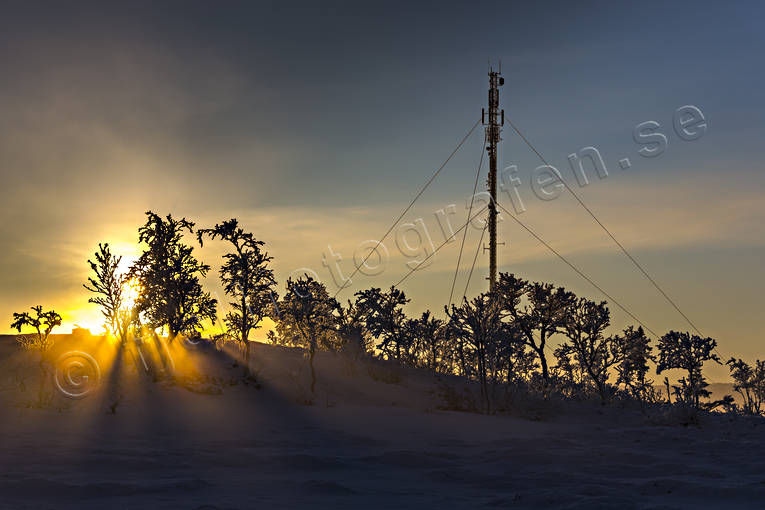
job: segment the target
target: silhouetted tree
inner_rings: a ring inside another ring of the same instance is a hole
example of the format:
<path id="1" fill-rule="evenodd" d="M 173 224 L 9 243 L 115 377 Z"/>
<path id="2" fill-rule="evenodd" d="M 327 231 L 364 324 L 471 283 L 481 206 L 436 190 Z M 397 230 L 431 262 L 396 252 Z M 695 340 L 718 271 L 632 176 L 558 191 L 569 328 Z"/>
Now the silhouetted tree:
<path id="1" fill-rule="evenodd" d="M 233 246 L 234 251 L 223 256 L 225 262 L 219 271 L 225 293 L 235 299 L 230 303 L 234 310 L 228 313 L 224 320 L 229 331 L 245 348 L 245 364 L 249 375 L 250 357 L 250 348 L 249 335 L 252 330 L 258 328 L 261 322 L 270 310 L 273 297 L 273 288 L 276 284 L 273 273 L 267 264 L 273 259 L 260 249 L 265 243 L 256 239 L 252 233 L 246 233 L 239 225 L 235 218 L 214 226 L 212 229 L 201 229 L 196 232 L 201 246 L 205 236 L 215 239 L 219 237 Z"/>
<path id="2" fill-rule="evenodd" d="M 569 342 L 561 346 L 557 355 L 573 356 L 581 370 L 596 388 L 603 402 L 605 402 L 609 369 L 621 361 L 621 352 L 616 346 L 612 337 L 605 338 L 603 334 L 605 330 L 610 324 L 610 313 L 605 302 L 596 303 L 585 298 L 581 298 L 569 306 L 563 327 Z"/>
<path id="3" fill-rule="evenodd" d="M 355 293 L 357 300 L 357 305 L 363 314 L 365 319 L 366 328 L 374 338 L 382 339 L 378 347 L 387 358 L 393 358 L 402 361 L 402 348 L 405 352 L 411 339 L 406 328 L 406 316 L 401 308 L 409 301 L 402 290 L 391 287 L 389 292 L 382 292 L 380 288 L 373 288 Z"/>
<path id="4" fill-rule="evenodd" d="M 183 232 L 193 233 L 194 223 L 184 219 L 177 220 L 170 215 L 164 219 L 149 210 L 146 224 L 139 229 L 139 242 L 145 243 L 147 247 L 129 271 L 129 277 L 136 277 L 140 284 L 142 291 L 137 301 L 137 311 L 143 315 L 145 324 L 152 329 L 167 326 L 171 339 L 180 334 L 190 334 L 200 329 L 205 319 L 216 320 L 216 300 L 203 290 L 199 278 L 205 276 L 210 269 L 208 265 L 200 263 L 192 254 L 193 248 L 183 243 Z"/>
<path id="5" fill-rule="evenodd" d="M 102 314 L 106 320 L 106 329 L 117 338 L 124 345 L 127 341 L 130 326 L 134 318 L 134 310 L 124 305 L 123 295 L 124 287 L 128 281 L 125 275 L 121 275 L 117 272 L 121 257 L 112 254 L 108 243 L 99 245 L 99 249 L 95 254 L 95 260 L 88 260 L 89 265 L 96 276 L 88 278 L 89 284 L 83 284 L 84 288 L 97 295 L 90 298 L 89 302 L 100 306 Z"/>
<path id="6" fill-rule="evenodd" d="M 471 301 L 464 299 L 461 306 L 452 305 L 451 310 L 445 309 L 456 334 L 471 348 L 476 360 L 476 371 L 480 385 L 482 404 L 485 412 L 491 412 L 491 406 L 488 385 L 487 351 L 495 345 L 503 327 L 499 308 L 494 295 L 487 293 L 482 293 Z"/>
<path id="7" fill-rule="evenodd" d="M 418 357 L 423 359 L 422 365 L 432 370 L 434 374 L 438 371 L 439 365 L 439 359 L 443 357 L 442 353 L 444 344 L 446 340 L 444 322 L 432 316 L 429 310 L 424 312 L 420 317 L 410 321 L 410 325 Z"/>
<path id="8" fill-rule="evenodd" d="M 720 363 L 719 357 L 713 352 L 717 345 L 716 340 L 709 337 L 705 338 L 685 332 L 670 331 L 661 338 L 658 345 L 659 353 L 657 364 L 657 374 L 670 369 L 679 369 L 687 371 L 687 377 L 679 380 L 680 386 L 673 386 L 674 393 L 681 402 L 694 408 L 699 409 L 699 401 L 701 397 L 709 397 L 710 393 L 706 388 L 708 385 L 702 373 L 703 363 L 710 360 Z"/>
<path id="9" fill-rule="evenodd" d="M 511 274 L 505 273 L 500 273 L 496 289 L 498 301 L 503 315 L 510 320 L 521 336 L 525 344 L 529 346 L 537 355 L 540 361 L 544 380 L 549 380 L 549 370 L 545 352 L 545 348 L 550 337 L 555 334 L 562 333 L 565 327 L 567 314 L 575 300 L 575 296 L 561 287 L 555 288 L 552 284 L 540 283 L 530 283 Z"/>
<path id="10" fill-rule="evenodd" d="M 374 343 L 365 329 L 363 313 L 355 302 L 348 300 L 346 308 L 338 302 L 335 309 L 335 321 L 337 334 L 340 341 L 340 349 L 353 357 L 358 358 L 366 355 L 374 349 Z"/>
<path id="11" fill-rule="evenodd" d="M 511 323 L 504 323 L 497 351 L 497 365 L 498 373 L 504 373 L 504 381 L 508 384 L 516 384 L 529 379 L 530 376 L 537 367 L 536 362 L 537 357 L 536 353 L 528 349 L 518 329 Z"/>
<path id="12" fill-rule="evenodd" d="M 647 398 L 654 394 L 653 381 L 647 377 L 649 369 L 649 362 L 654 361 L 650 340 L 645 334 L 642 326 L 636 329 L 632 326 L 628 326 L 621 335 L 615 335 L 611 340 L 620 353 L 621 361 L 615 368 L 617 373 L 617 384 L 623 385 L 629 394 L 643 406 Z"/>
<path id="13" fill-rule="evenodd" d="M 333 313 L 337 306 L 337 302 L 329 295 L 325 286 L 307 274 L 295 280 L 288 278 L 286 286 L 286 293 L 283 299 L 278 302 L 278 312 L 276 324 L 280 336 L 293 338 L 293 343 L 297 340 L 302 340 L 302 344 L 307 350 L 311 375 L 311 394 L 315 393 L 316 374 L 314 364 L 315 354 L 318 348 L 331 348 L 337 343 L 335 317 Z"/>
<path id="14" fill-rule="evenodd" d="M 535 365 L 536 354 L 527 350 L 518 332 L 512 323 L 506 323 L 502 321 L 502 314 L 498 311 L 499 322 L 494 333 L 490 336 L 490 340 L 486 345 L 486 359 L 487 379 L 492 389 L 492 394 L 497 386 L 501 384 L 515 384 L 526 378 Z"/>
<path id="15" fill-rule="evenodd" d="M 553 354 L 557 361 L 555 366 L 552 370 L 556 378 L 557 389 L 562 393 L 571 396 L 581 394 L 582 390 L 586 387 L 587 377 L 583 372 L 582 368 L 576 361 L 572 355 L 572 350 L 570 345 L 561 345 L 556 348 Z"/>
<path id="16" fill-rule="evenodd" d="M 460 344 L 465 342 L 460 340 L 455 329 L 448 319 L 443 324 L 439 334 L 441 344 L 439 348 L 439 371 L 446 374 L 465 375 L 462 362 L 464 358 L 460 356 Z M 464 354 L 464 344 L 462 351 Z"/>
<path id="17" fill-rule="evenodd" d="M 52 370 L 53 362 L 50 358 L 50 352 L 54 342 L 50 337 L 52 330 L 62 324 L 62 317 L 53 310 L 43 311 L 42 305 L 31 307 L 34 314 L 28 312 L 18 313 L 13 313 L 13 321 L 10 327 L 19 333 L 17 340 L 23 349 L 30 350 L 38 353 L 39 359 L 38 364 L 41 371 L 41 378 L 38 397 L 40 406 L 44 406 L 45 385 Z M 25 327 L 35 328 L 35 333 L 22 335 L 21 331 Z"/>
<path id="18" fill-rule="evenodd" d="M 741 397 L 743 411 L 748 414 L 759 415 L 763 413 L 763 404 L 765 401 L 765 361 L 756 360 L 753 367 L 740 359 L 731 358 L 727 363 L 731 372 L 731 375 L 734 380 L 734 389 Z"/>
<path id="19" fill-rule="evenodd" d="M 445 328 L 445 335 L 447 339 L 448 352 L 453 368 L 453 373 L 457 374 L 463 377 L 473 377 L 476 373 L 471 359 L 472 353 L 467 341 L 463 335 L 452 321 L 447 321 Z"/>

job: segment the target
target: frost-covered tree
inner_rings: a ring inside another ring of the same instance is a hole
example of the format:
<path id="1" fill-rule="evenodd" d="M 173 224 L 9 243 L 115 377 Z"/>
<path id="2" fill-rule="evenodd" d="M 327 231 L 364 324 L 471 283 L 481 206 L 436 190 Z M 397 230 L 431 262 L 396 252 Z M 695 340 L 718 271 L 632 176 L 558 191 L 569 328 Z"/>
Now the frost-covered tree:
<path id="1" fill-rule="evenodd" d="M 429 310 L 424 312 L 420 317 L 410 320 L 410 326 L 414 340 L 416 356 L 420 363 L 420 365 L 429 369 L 435 374 L 439 369 L 443 353 L 444 346 L 446 339 L 444 321 L 433 316 Z"/>
<path id="2" fill-rule="evenodd" d="M 193 248 L 182 241 L 184 232 L 193 233 L 194 223 L 183 218 L 178 220 L 169 215 L 164 219 L 149 210 L 146 224 L 139 228 L 139 242 L 145 244 L 146 248 L 130 269 L 129 276 L 137 278 L 141 288 L 141 293 L 137 300 L 137 311 L 143 316 L 143 323 L 153 330 L 167 325 L 171 340 L 179 334 L 192 334 L 202 328 L 203 321 L 207 319 L 215 322 L 217 301 L 201 288 L 200 278 L 205 276 L 210 269 L 208 265 L 199 262 L 193 255 Z"/>
<path id="3" fill-rule="evenodd" d="M 558 352 L 558 356 L 572 356 L 581 371 L 595 387 L 604 403 L 607 398 L 607 382 L 609 375 L 609 369 L 621 361 L 621 351 L 617 349 L 612 337 L 605 338 L 604 333 L 605 329 L 610 325 L 610 312 L 605 302 L 597 303 L 581 297 L 569 307 L 566 319 L 563 328 L 568 339 L 567 343 L 562 346 Z"/>
<path id="4" fill-rule="evenodd" d="M 47 311 L 43 311 L 42 305 L 38 305 L 31 308 L 35 315 L 28 312 L 17 313 L 13 313 L 13 320 L 11 327 L 21 334 L 22 328 L 27 327 L 35 328 L 35 333 L 31 334 L 19 335 L 18 340 L 22 348 L 42 353 L 47 353 L 53 345 L 53 341 L 50 337 L 52 330 L 56 327 L 62 325 L 62 317 L 53 310 Z"/>
<path id="5" fill-rule="evenodd" d="M 252 233 L 245 232 L 238 224 L 237 219 L 231 219 L 208 229 L 201 229 L 196 232 L 201 246 L 205 236 L 214 239 L 219 238 L 229 243 L 234 250 L 223 255 L 224 263 L 219 271 L 224 290 L 233 300 L 230 304 L 234 310 L 226 314 L 224 321 L 230 335 L 238 340 L 245 349 L 245 365 L 249 374 L 250 354 L 249 336 L 252 330 L 258 328 L 271 308 L 273 297 L 273 288 L 276 284 L 273 271 L 267 266 L 272 259 L 262 248 L 265 243 L 256 239 Z"/>
<path id="6" fill-rule="evenodd" d="M 460 306 L 452 305 L 451 310 L 447 309 L 450 323 L 456 334 L 468 346 L 476 361 L 475 367 L 480 386 L 482 405 L 486 413 L 491 412 L 491 404 L 489 392 L 489 353 L 497 344 L 503 328 L 500 311 L 495 296 L 489 293 L 482 293 L 471 301 L 464 299 Z"/>
<path id="7" fill-rule="evenodd" d="M 575 295 L 561 287 L 557 288 L 551 284 L 534 282 L 530 283 L 511 274 L 505 273 L 500 273 L 496 288 L 497 298 L 503 314 L 510 321 L 520 334 L 523 342 L 535 352 L 540 362 L 543 378 L 549 380 L 549 370 L 545 350 L 547 343 L 551 336 L 564 332 L 568 312 L 575 302 Z"/>
<path id="8" fill-rule="evenodd" d="M 54 328 L 62 324 L 62 317 L 53 310 L 43 311 L 43 306 L 39 305 L 31 308 L 34 314 L 27 312 L 13 313 L 13 321 L 10 327 L 19 333 L 17 340 L 23 349 L 36 352 L 39 356 L 38 363 L 41 373 L 41 378 L 38 397 L 40 406 L 44 405 L 45 395 L 45 386 L 51 372 L 53 363 L 50 357 L 50 352 L 54 342 L 50 335 Z M 36 331 L 31 334 L 21 334 L 23 328 L 32 328 Z"/>
<path id="9" fill-rule="evenodd" d="M 621 362 L 615 366 L 617 374 L 617 385 L 623 385 L 626 391 L 642 405 L 648 397 L 654 394 L 653 381 L 648 377 L 649 367 L 649 362 L 654 361 L 650 340 L 646 335 L 642 327 L 635 328 L 630 326 L 623 330 L 622 334 L 613 336 L 612 341 L 621 354 Z"/>
<path id="10" fill-rule="evenodd" d="M 307 274 L 297 279 L 288 278 L 286 286 L 286 293 L 283 299 L 277 303 L 278 312 L 276 317 L 277 333 L 284 338 L 291 338 L 293 343 L 304 347 L 307 352 L 311 374 L 311 394 L 315 394 L 316 374 L 314 364 L 314 357 L 319 348 L 329 349 L 337 345 L 336 319 L 334 313 L 338 303 L 329 295 L 325 286 Z"/>
<path id="11" fill-rule="evenodd" d="M 731 358 L 727 363 L 734 381 L 734 389 L 741 397 L 743 411 L 748 414 L 757 415 L 762 414 L 764 410 L 763 405 L 765 402 L 765 361 L 756 360 L 754 365 L 752 366 L 740 359 Z"/>
<path id="12" fill-rule="evenodd" d="M 365 320 L 366 328 L 374 338 L 382 340 L 377 346 L 386 358 L 402 361 L 402 352 L 407 353 L 411 339 L 410 331 L 407 327 L 407 318 L 402 308 L 409 301 L 402 290 L 391 287 L 388 292 L 384 292 L 379 288 L 373 288 L 355 293 L 357 299 L 356 303 L 363 314 Z"/>
<path id="13" fill-rule="evenodd" d="M 703 364 L 707 361 L 713 361 L 720 363 L 719 357 L 714 353 L 717 343 L 714 339 L 707 337 L 702 337 L 685 332 L 670 331 L 661 338 L 658 345 L 659 355 L 657 363 L 657 375 L 666 370 L 675 369 L 685 370 L 687 376 L 678 380 L 679 386 L 673 386 L 673 392 L 681 403 L 699 409 L 700 399 L 710 397 L 710 392 L 706 389 L 708 385 L 702 373 Z"/>
<path id="14" fill-rule="evenodd" d="M 365 328 L 363 314 L 355 302 L 348 300 L 346 308 L 338 302 L 335 308 L 335 326 L 340 345 L 340 350 L 345 353 L 353 357 L 358 358 L 365 356 L 374 350 L 374 342 L 368 333 Z"/>
<path id="15" fill-rule="evenodd" d="M 95 276 L 88 277 L 88 283 L 82 286 L 96 296 L 89 298 L 89 303 L 99 305 L 106 322 L 106 329 L 124 345 L 127 341 L 129 330 L 134 318 L 134 311 L 131 306 L 127 306 L 123 297 L 128 278 L 117 271 L 122 257 L 112 254 L 108 244 L 99 244 L 99 248 L 94 255 L 95 260 L 88 260 L 89 265 Z"/>

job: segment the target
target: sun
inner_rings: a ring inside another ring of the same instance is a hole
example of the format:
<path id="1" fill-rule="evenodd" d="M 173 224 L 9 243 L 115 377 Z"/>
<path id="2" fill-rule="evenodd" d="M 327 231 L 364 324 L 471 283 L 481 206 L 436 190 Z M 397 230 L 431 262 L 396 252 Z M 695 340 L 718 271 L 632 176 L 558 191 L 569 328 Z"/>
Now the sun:
<path id="1" fill-rule="evenodd" d="M 122 284 L 122 309 L 132 310 L 135 307 L 137 300 L 141 293 L 141 286 L 135 277 Z"/>

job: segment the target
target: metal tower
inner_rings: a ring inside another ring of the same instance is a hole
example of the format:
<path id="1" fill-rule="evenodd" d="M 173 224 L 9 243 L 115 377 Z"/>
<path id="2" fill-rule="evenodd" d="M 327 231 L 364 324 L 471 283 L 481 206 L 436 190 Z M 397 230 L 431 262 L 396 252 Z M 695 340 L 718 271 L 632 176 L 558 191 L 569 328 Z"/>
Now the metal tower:
<path id="1" fill-rule="evenodd" d="M 498 72 L 489 66 L 488 121 L 486 117 L 486 111 L 482 108 L 482 122 L 485 126 L 487 149 L 489 156 L 489 162 L 488 191 L 491 198 L 491 202 L 488 207 L 489 213 L 488 219 L 490 263 L 489 276 L 489 290 L 493 292 L 497 279 L 497 209 L 496 205 L 497 191 L 497 151 L 501 128 L 504 124 L 504 110 L 499 111 L 499 91 L 498 87 L 504 85 L 504 79 L 501 75 L 501 64 Z"/>

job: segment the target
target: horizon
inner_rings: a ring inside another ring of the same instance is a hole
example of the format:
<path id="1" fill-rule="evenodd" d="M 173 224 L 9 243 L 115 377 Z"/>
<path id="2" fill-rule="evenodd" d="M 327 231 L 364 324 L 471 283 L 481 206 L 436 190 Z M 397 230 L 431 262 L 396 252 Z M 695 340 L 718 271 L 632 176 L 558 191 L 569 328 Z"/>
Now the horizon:
<path id="1" fill-rule="evenodd" d="M 0 508 L 322 509 L 451 508 L 569 509 L 574 508 L 761 508 L 765 494 L 765 327 L 759 320 L 765 286 L 765 175 L 763 171 L 765 4 L 754 2 L 505 2 L 193 1 L 82 2 L 6 2 L 0 17 L 0 169 L 0 237 L 0 410 Z"/>
<path id="2" fill-rule="evenodd" d="M 1 256 L 0 333 L 10 333 L 11 314 L 39 304 L 63 314 L 62 332 L 79 325 L 96 333 L 101 311 L 86 302 L 87 261 L 103 241 L 128 263 L 139 255 L 137 232 L 147 210 L 187 218 L 203 229 L 234 216 L 267 245 L 281 291 L 288 276 L 308 267 L 335 293 L 340 275 L 349 276 L 365 241 L 378 239 L 478 119 L 486 103 L 487 61 L 501 62 L 506 83 L 500 90 L 500 107 L 706 335 L 717 339 L 722 353 L 752 360 L 762 356 L 763 327 L 757 320 L 765 274 L 760 265 L 765 253 L 765 174 L 757 167 L 765 128 L 756 116 L 764 102 L 759 89 L 761 33 L 757 21 L 763 7 L 673 3 L 658 14 L 648 8 L 557 4 L 558 16 L 551 21 L 544 7 L 497 6 L 491 21 L 460 3 L 436 12 L 424 7 L 378 9 L 338 4 L 297 8 L 240 4 L 226 11 L 187 1 L 182 17 L 173 5 L 138 4 L 132 9 L 81 4 L 75 9 L 49 5 L 44 11 L 15 4 L 0 22 L 8 42 L 0 52 L 7 79 L 0 87 L 0 146 L 4 157 L 1 199 L 6 247 Z M 500 192 L 500 203 L 511 210 L 523 202 L 521 218 L 659 334 L 692 328 L 645 280 L 567 192 L 552 200 L 542 200 L 529 183 L 539 159 L 506 124 L 499 147 L 499 171 L 516 164 L 521 185 Z M 343 302 L 362 288 L 392 286 L 432 247 L 424 242 L 405 255 L 399 246 L 423 234 L 437 247 L 444 239 L 444 217 L 455 227 L 464 224 L 482 146 L 479 126 L 401 223 L 417 227 L 384 241 L 391 258 L 380 274 L 355 276 L 351 285 L 337 296 Z M 605 298 L 507 218 L 499 226 L 499 270 L 537 281 L 553 282 L 597 301 Z M 412 300 L 405 309 L 414 316 L 427 308 L 443 316 L 461 240 L 459 235 L 401 287 Z M 568 158 L 588 147 L 598 148 L 609 172 L 605 179 L 587 165 L 589 185 L 579 185 Z M 642 157 L 632 131 L 649 120 L 659 123 L 668 145 L 654 157 Z M 672 123 L 678 108 L 692 105 L 704 114 L 705 129 L 697 139 L 684 140 Z M 217 276 L 222 248 L 200 246 L 188 236 L 199 259 L 213 267 L 203 284 L 225 303 Z M 481 229 L 470 229 L 456 289 L 464 286 Z M 480 254 L 467 296 L 486 289 L 488 257 Z M 613 332 L 634 322 L 610 302 Z M 709 367 L 715 381 L 728 376 L 727 367 Z M 486 161 L 477 190 L 483 190 Z"/>

